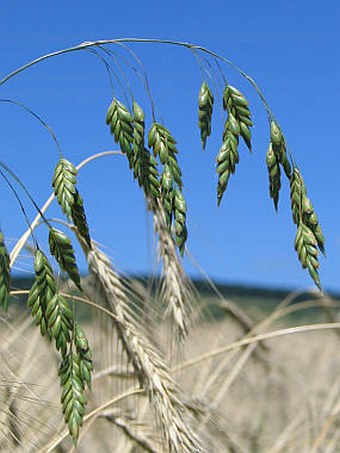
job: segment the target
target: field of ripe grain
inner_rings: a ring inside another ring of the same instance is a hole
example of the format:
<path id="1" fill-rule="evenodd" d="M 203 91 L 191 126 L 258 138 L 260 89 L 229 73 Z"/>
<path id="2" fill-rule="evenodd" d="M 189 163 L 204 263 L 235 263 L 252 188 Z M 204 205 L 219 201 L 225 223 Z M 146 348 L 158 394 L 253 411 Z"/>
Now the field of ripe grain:
<path id="1" fill-rule="evenodd" d="M 216 297 L 203 297 L 198 306 L 196 320 L 190 328 L 187 340 L 180 346 L 174 344 L 171 329 L 166 322 L 147 323 L 143 331 L 145 336 L 161 353 L 173 380 L 178 386 L 177 397 L 186 412 L 186 421 L 206 452 L 275 453 L 282 452 L 338 452 L 340 444 L 340 357 L 339 353 L 340 337 L 337 312 L 340 301 L 313 296 L 297 299 L 298 295 L 290 295 L 270 312 L 261 310 L 261 306 L 250 299 L 247 304 Z M 163 402 L 150 400 L 140 385 L 132 364 L 127 361 L 112 321 L 103 313 L 82 312 L 83 326 L 90 340 L 94 361 L 92 391 L 87 393 L 88 400 L 84 422 L 76 449 L 68 435 L 60 405 L 60 388 L 58 378 L 59 359 L 50 342 L 41 336 L 28 312 L 14 305 L 10 309 L 8 319 L 1 318 L 0 340 L 1 362 L 0 450 L 20 452 L 52 451 L 59 452 L 110 452 L 127 453 L 167 451 L 161 427 L 152 405 Z M 216 314 L 218 309 L 218 317 L 209 316 L 209 310 Z"/>

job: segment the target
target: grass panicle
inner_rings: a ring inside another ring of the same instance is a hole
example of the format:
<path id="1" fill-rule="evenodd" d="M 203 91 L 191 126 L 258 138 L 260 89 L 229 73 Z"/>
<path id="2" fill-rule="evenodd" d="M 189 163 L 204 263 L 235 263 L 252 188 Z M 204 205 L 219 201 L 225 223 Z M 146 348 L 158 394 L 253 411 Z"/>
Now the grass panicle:
<path id="1" fill-rule="evenodd" d="M 111 133 L 113 134 L 115 142 L 119 144 L 122 152 L 125 153 L 128 159 L 130 168 L 132 168 L 133 164 L 133 150 L 132 146 L 133 142 L 133 118 L 127 107 L 122 103 L 118 99 L 114 98 L 111 103 L 108 109 L 106 117 L 106 122 L 110 127 Z"/>
<path id="2" fill-rule="evenodd" d="M 60 158 L 55 168 L 53 177 L 52 181 L 52 185 L 54 189 L 54 193 L 57 198 L 58 202 L 61 207 L 63 212 L 67 217 L 69 219 L 71 219 L 71 215 L 72 207 L 75 201 L 77 169 L 75 167 L 72 163 L 64 158 Z"/>
<path id="3" fill-rule="evenodd" d="M 8 310 L 9 299 L 11 283 L 10 268 L 10 259 L 4 240 L 3 232 L 0 229 L 0 304 L 5 312 Z"/>
<path id="4" fill-rule="evenodd" d="M 180 400 L 177 388 L 170 375 L 166 365 L 148 340 L 142 327 L 140 319 L 135 319 L 129 307 L 129 301 L 120 278 L 114 270 L 107 256 L 93 246 L 92 251 L 85 249 L 91 274 L 93 274 L 106 304 L 116 317 L 115 327 L 124 349 L 133 366 L 140 383 L 147 393 L 152 406 L 161 425 L 164 437 L 171 452 L 185 452 L 200 451 L 199 444 L 186 419 L 186 410 Z"/>
<path id="5" fill-rule="evenodd" d="M 222 139 L 223 141 L 217 157 L 217 166 L 216 170 L 218 175 L 217 198 L 218 206 L 221 202 L 225 191 L 227 187 L 230 175 L 235 173 L 236 166 L 239 162 L 239 155 L 238 151 L 239 139 L 240 135 L 251 152 L 251 133 L 250 128 L 253 124 L 251 120 L 251 116 L 247 101 L 243 94 L 235 88 L 226 84 L 223 95 L 223 107 L 227 112 L 228 116 L 224 127 Z"/>
<path id="6" fill-rule="evenodd" d="M 52 255 L 54 255 L 62 271 L 67 273 L 76 286 L 81 290 L 80 277 L 74 253 L 74 250 L 70 239 L 66 235 L 66 234 L 59 230 L 54 228 L 50 228 L 49 235 L 49 244 L 50 250 Z"/>
<path id="7" fill-rule="evenodd" d="M 202 144 L 202 148 L 205 149 L 206 145 L 207 138 L 211 135 L 211 123 L 213 110 L 214 98 L 212 93 L 206 81 L 204 80 L 201 86 L 199 94 L 198 107 L 198 122 Z"/>
<path id="8" fill-rule="evenodd" d="M 291 209 L 294 223 L 297 225 L 297 232 L 294 245 L 303 268 L 307 268 L 311 277 L 320 290 L 321 285 L 318 273 L 319 264 L 318 257 L 318 249 L 325 255 L 325 240 L 314 209 L 312 204 L 307 195 L 306 187 L 298 167 L 294 166 L 290 182 Z"/>

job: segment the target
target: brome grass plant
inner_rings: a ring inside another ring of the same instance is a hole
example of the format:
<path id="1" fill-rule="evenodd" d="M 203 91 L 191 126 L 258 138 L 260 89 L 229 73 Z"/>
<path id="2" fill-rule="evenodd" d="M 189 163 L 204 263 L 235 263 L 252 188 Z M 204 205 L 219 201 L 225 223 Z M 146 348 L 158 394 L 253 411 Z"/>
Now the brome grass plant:
<path id="1" fill-rule="evenodd" d="M 313 334 L 331 338 L 327 367 L 339 365 L 330 359 L 339 339 L 331 331 L 340 328 L 335 314 L 339 302 L 325 298 L 292 305 L 286 300 L 270 315 L 256 319 L 216 292 L 212 300 L 200 301 L 196 289 L 184 269 L 182 259 L 187 252 L 188 217 L 181 163 L 181 148 L 166 124 L 159 118 L 143 67 L 141 72 L 149 105 L 140 105 L 126 80 L 131 66 L 125 61 L 128 73 L 120 77 L 112 47 L 119 53 L 131 43 L 171 45 L 187 49 L 197 57 L 203 77 L 198 100 L 198 130 L 204 150 L 212 133 L 213 111 L 219 98 L 227 117 L 221 130 L 222 144 L 217 154 L 217 204 L 225 197 L 230 175 L 235 173 L 243 144 L 252 152 L 252 113 L 246 96 L 228 82 L 224 72 L 225 65 L 233 68 L 254 87 L 269 118 L 269 148 L 264 158 L 269 172 L 269 193 L 277 211 L 283 173 L 290 182 L 290 197 L 293 221 L 297 228 L 294 246 L 300 262 L 320 290 L 319 252 L 325 253 L 325 240 L 301 173 L 280 126 L 258 86 L 249 76 L 224 57 L 202 47 L 175 41 L 124 38 L 84 43 L 42 56 L 24 65 L 0 80 L 0 87 L 32 66 L 59 55 L 90 50 L 104 63 L 111 81 L 116 80 L 105 118 L 117 150 L 95 154 L 77 166 L 64 156 L 59 142 L 50 126 L 28 107 L 15 101 L 7 101 L 22 108 L 47 129 L 56 144 L 59 155 L 51 180 L 52 194 L 43 206 L 38 205 L 30 191 L 12 169 L 0 161 L 0 175 L 13 193 L 27 223 L 27 229 L 8 254 L 4 233 L 0 231 L 0 303 L 4 311 L 0 345 L 2 360 L 0 446 L 7 451 L 119 451 L 180 452 L 309 451 L 331 451 L 340 438 L 334 426 L 339 412 L 339 389 L 330 377 L 316 388 L 327 393 L 325 398 L 312 394 L 316 412 L 310 413 L 308 395 L 301 395 L 295 405 L 293 392 L 285 380 L 276 380 L 284 372 L 294 385 L 294 380 L 283 360 L 286 352 L 276 338 Z M 144 195 L 146 208 L 151 214 L 161 269 L 160 275 L 149 284 L 136 283 L 123 276 L 94 240 L 86 215 L 85 204 L 77 183 L 78 172 L 94 160 L 119 154 L 126 157 L 128 168 Z M 327 312 L 328 321 L 299 326 L 277 323 L 292 312 L 318 306 Z M 31 255 L 33 282 L 30 288 L 16 289 L 11 282 L 11 272 L 24 250 Z M 81 277 L 77 262 L 77 250 L 83 252 L 88 264 L 89 275 Z M 208 84 L 205 76 L 213 77 L 208 68 L 217 63 L 223 83 Z M 63 219 L 49 219 L 46 213 L 55 199 Z M 215 307 L 225 309 L 232 318 L 216 321 L 211 314 Z M 47 230 L 46 251 L 36 231 L 38 225 Z M 24 298 L 32 316 L 22 315 L 17 301 Z M 270 392 L 286 394 L 268 408 Z M 38 212 L 32 222 L 27 214 L 26 201 Z M 109 364 L 103 361 L 100 354 L 103 348 L 108 352 Z M 140 59 L 131 51 L 134 65 L 140 66 Z M 307 436 L 305 425 L 309 416 L 312 420 Z M 320 354 L 316 345 L 309 354 Z M 258 390 L 254 382 L 268 386 Z M 105 329 L 97 322 L 105 318 Z M 22 200 L 18 189 L 28 197 Z"/>

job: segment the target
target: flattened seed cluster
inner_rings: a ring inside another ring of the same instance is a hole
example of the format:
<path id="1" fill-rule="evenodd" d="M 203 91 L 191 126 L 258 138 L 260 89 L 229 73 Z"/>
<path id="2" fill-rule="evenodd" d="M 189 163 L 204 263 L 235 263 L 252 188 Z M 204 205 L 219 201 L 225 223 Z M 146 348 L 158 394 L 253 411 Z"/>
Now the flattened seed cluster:
<path id="1" fill-rule="evenodd" d="M 133 108 L 133 115 L 134 113 L 133 122 L 133 150 L 134 154 L 133 159 L 133 165 L 134 177 L 137 179 L 139 186 L 143 188 L 146 197 L 151 199 L 154 198 L 158 199 L 160 196 L 160 190 L 159 173 L 157 167 L 157 162 L 145 146 L 145 116 L 141 107 L 134 101 Z"/>
<path id="2" fill-rule="evenodd" d="M 85 382 L 89 387 L 91 383 L 92 362 L 91 353 L 85 334 L 74 321 L 74 314 L 67 301 L 58 291 L 51 266 L 48 259 L 39 248 L 36 252 L 34 263 L 35 273 L 35 280 L 30 291 L 27 303 L 30 308 L 36 323 L 40 328 L 42 336 L 46 334 L 55 341 L 56 348 L 61 354 L 62 362 L 59 372 L 61 383 L 63 389 L 61 400 L 65 420 L 68 425 L 70 434 L 76 442 L 79 434 L 79 430 L 82 425 L 86 401 L 85 393 Z M 74 275 L 76 267 L 73 254 L 63 233 L 53 229 L 50 232 L 50 242 L 61 267 Z M 63 260 L 59 255 L 65 253 Z M 62 241 L 64 246 L 59 246 Z"/>
<path id="3" fill-rule="evenodd" d="M 276 211 L 278 207 L 279 194 L 281 186 L 281 172 L 280 165 L 283 168 L 287 178 L 290 179 L 291 175 L 291 166 L 287 156 L 285 140 L 280 128 L 275 121 L 270 121 L 270 142 L 266 157 L 267 168 L 268 168 L 270 192 L 270 196 L 273 200 L 275 209 Z"/>
<path id="4" fill-rule="evenodd" d="M 175 222 L 175 231 L 176 243 L 182 256 L 185 250 L 185 243 L 187 239 L 186 216 L 186 206 L 184 197 L 182 191 L 182 174 L 176 156 L 178 152 L 176 146 L 176 142 L 169 131 L 163 126 L 157 123 L 153 123 L 150 129 L 148 137 L 148 146 L 152 148 L 156 158 L 158 155 L 163 166 L 163 172 L 161 178 L 161 198 L 165 211 L 168 226 L 170 230 L 174 216 Z"/>
<path id="5" fill-rule="evenodd" d="M 223 142 L 217 157 L 217 169 L 218 177 L 217 198 L 218 206 L 221 202 L 229 180 L 230 174 L 234 174 L 236 165 L 239 161 L 238 145 L 240 135 L 251 152 L 251 133 L 250 128 L 253 124 L 250 118 L 251 116 L 248 106 L 248 102 L 240 91 L 230 85 L 226 85 L 223 96 L 223 108 L 227 111 L 228 115 L 224 128 L 223 135 Z"/>
<path id="6" fill-rule="evenodd" d="M 325 242 L 324 237 L 311 201 L 307 196 L 306 188 L 300 172 L 295 165 L 291 178 L 290 187 L 292 216 L 294 222 L 297 226 L 297 231 L 294 245 L 303 268 L 307 268 L 316 285 L 321 289 L 321 285 L 318 273 L 319 264 L 318 257 L 318 248 L 324 255 L 325 251 Z"/>
<path id="7" fill-rule="evenodd" d="M 214 98 L 212 93 L 206 81 L 204 80 L 201 86 L 199 94 L 199 100 L 198 104 L 199 108 L 198 115 L 198 123 L 200 131 L 201 138 L 202 144 L 202 148 L 205 149 L 207 137 L 209 137 L 211 133 L 211 122 L 213 110 Z"/>

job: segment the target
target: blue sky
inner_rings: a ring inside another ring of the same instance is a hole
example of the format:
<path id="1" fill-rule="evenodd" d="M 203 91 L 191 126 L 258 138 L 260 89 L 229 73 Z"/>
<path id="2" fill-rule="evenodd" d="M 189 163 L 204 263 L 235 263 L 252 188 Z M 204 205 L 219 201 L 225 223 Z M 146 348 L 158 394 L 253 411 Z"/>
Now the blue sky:
<path id="1" fill-rule="evenodd" d="M 327 259 L 321 258 L 321 279 L 326 289 L 340 291 L 340 139 L 339 130 L 340 6 L 337 1 L 273 1 L 147 2 L 71 2 L 61 0 L 55 3 L 41 2 L 6 2 L 2 7 L 0 18 L 0 75 L 4 76 L 21 65 L 43 54 L 90 40 L 129 37 L 172 39 L 202 45 L 234 61 L 257 81 L 283 129 L 290 149 L 299 165 L 326 237 Z M 215 159 L 220 146 L 223 116 L 216 100 L 212 135 L 203 154 L 197 128 L 197 97 L 202 78 L 196 61 L 188 51 L 170 46 L 140 44 L 131 46 L 146 67 L 159 119 L 170 129 L 178 142 L 188 207 L 189 249 L 203 270 L 219 281 L 298 288 L 313 286 L 309 276 L 301 268 L 293 248 L 295 232 L 289 209 L 289 189 L 287 183 L 283 184 L 278 215 L 274 211 L 269 195 L 265 159 L 268 142 L 268 125 L 265 112 L 253 88 L 238 73 L 226 66 L 222 67 L 230 84 L 239 88 L 249 100 L 255 124 L 253 135 L 253 156 L 249 155 L 244 145 L 240 145 L 240 164 L 230 182 L 221 206 L 217 210 L 215 195 L 216 186 Z M 117 149 L 105 124 L 106 110 L 111 100 L 111 89 L 105 69 L 98 59 L 87 52 L 78 52 L 46 61 L 19 75 L 0 87 L 2 99 L 12 99 L 26 104 L 42 117 L 55 131 L 65 156 L 76 163 L 96 152 Z M 151 219 L 146 216 L 143 198 L 123 158 L 105 158 L 85 168 L 79 176 L 79 185 L 82 192 L 93 237 L 105 244 L 116 265 L 124 271 L 144 273 L 155 270 L 152 249 Z M 49 195 L 51 176 L 58 157 L 55 145 L 44 129 L 23 111 L 9 104 L 1 104 L 0 139 L 1 159 L 13 168 L 28 186 L 38 203 L 42 204 Z M 6 236 L 12 240 L 20 236 L 25 227 L 20 211 L 7 188 L 1 184 L 1 224 Z M 150 111 L 140 79 L 130 69 L 125 69 L 135 96 L 146 109 L 150 122 Z M 190 275 L 198 275 L 198 269 L 186 257 L 185 265 Z M 26 203 L 27 211 L 31 219 L 35 211 Z M 48 217 L 61 216 L 54 207 Z"/>

